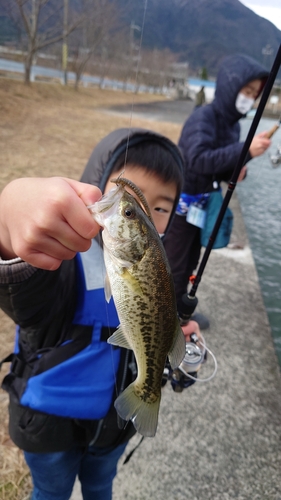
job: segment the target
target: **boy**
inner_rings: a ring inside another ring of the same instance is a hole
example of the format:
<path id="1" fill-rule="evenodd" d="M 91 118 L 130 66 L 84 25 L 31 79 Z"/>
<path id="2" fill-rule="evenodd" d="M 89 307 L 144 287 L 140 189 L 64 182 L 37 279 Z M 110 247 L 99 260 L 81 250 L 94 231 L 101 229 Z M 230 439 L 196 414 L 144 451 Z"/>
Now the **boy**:
<path id="1" fill-rule="evenodd" d="M 0 196 L 0 254 L 3 259 L 0 266 L 0 306 L 18 324 L 16 353 L 13 357 L 11 371 L 4 379 L 3 388 L 10 393 L 10 435 L 17 446 L 24 450 L 27 463 L 31 471 L 34 485 L 32 500 L 66 500 L 70 498 L 75 478 L 79 476 L 84 500 L 111 500 L 112 484 L 118 460 L 135 431 L 132 423 L 119 422 L 113 404 L 117 396 L 134 378 L 136 369 L 132 352 L 125 349 L 113 348 L 106 341 L 119 324 L 114 302 L 105 303 L 103 284 L 105 276 L 99 229 L 86 207 L 99 199 L 100 193 L 112 188 L 111 177 L 117 177 L 125 169 L 125 176 L 139 186 L 147 199 L 158 233 L 164 234 L 172 217 L 179 198 L 182 179 L 182 159 L 178 148 L 168 139 L 151 131 L 139 129 L 120 129 L 108 135 L 93 151 L 80 183 L 69 179 L 20 179 L 7 185 Z M 193 321 L 183 329 L 186 337 L 199 328 Z"/>

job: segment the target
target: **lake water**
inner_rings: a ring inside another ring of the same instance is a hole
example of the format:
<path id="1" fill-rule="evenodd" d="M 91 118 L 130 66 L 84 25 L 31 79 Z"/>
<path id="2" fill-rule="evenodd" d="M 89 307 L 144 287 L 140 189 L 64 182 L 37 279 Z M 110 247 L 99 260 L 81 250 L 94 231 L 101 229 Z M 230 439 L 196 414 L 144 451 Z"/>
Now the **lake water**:
<path id="1" fill-rule="evenodd" d="M 248 165 L 248 175 L 246 180 L 238 184 L 236 190 L 240 204 L 256 266 L 264 302 L 266 308 L 279 361 L 281 366 L 281 165 L 274 169 L 268 156 L 275 153 L 278 145 L 281 145 L 281 126 L 272 138 L 272 145 L 265 154 L 252 160 Z M 278 121 L 266 119 L 262 119 L 256 132 L 268 130 Z M 241 121 L 241 140 L 245 139 L 252 122 L 249 118 Z"/>

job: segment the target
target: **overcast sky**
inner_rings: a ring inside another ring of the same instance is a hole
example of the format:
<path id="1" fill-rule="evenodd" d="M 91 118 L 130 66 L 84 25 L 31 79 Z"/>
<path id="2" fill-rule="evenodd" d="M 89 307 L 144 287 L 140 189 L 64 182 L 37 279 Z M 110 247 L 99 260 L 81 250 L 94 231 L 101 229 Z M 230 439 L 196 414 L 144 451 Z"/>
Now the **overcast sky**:
<path id="1" fill-rule="evenodd" d="M 242 3 L 252 10 L 257 14 L 267 19 L 273 23 L 277 28 L 281 30 L 281 0 L 240 0 L 241 4 Z"/>

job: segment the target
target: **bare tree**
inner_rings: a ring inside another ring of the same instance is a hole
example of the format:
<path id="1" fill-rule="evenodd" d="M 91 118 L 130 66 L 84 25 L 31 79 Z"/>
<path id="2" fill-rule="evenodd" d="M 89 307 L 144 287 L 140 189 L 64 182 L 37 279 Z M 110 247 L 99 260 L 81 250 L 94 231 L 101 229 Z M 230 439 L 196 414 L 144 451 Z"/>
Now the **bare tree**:
<path id="1" fill-rule="evenodd" d="M 63 0 L 5 0 L 5 9 L 15 26 L 25 35 L 22 39 L 24 42 L 24 49 L 26 50 L 25 63 L 25 83 L 30 84 L 31 70 L 35 54 L 40 50 L 44 49 L 50 45 L 60 41 L 67 35 L 73 31 L 81 22 L 81 17 L 77 16 L 73 16 L 73 18 L 69 25 L 63 29 Z"/>
<path id="2" fill-rule="evenodd" d="M 176 65 L 178 56 L 174 54 L 168 49 L 160 50 L 154 49 L 153 51 L 143 50 L 142 55 L 142 68 L 139 77 L 142 82 L 153 87 L 161 88 L 166 87 L 173 78 L 176 78 L 175 63 Z"/>
<path id="3" fill-rule="evenodd" d="M 135 24 L 135 22 L 131 20 L 130 26 L 125 28 L 124 32 L 124 36 L 122 41 L 122 45 L 120 45 L 120 56 L 122 60 L 121 65 L 123 69 L 123 92 L 127 91 L 129 83 L 134 82 L 134 85 L 137 86 L 136 77 L 139 72 L 140 62 L 141 62 L 140 49 L 140 39 L 141 27 Z M 137 32 L 138 36 L 135 36 Z"/>
<path id="4" fill-rule="evenodd" d="M 100 79 L 99 84 L 100 88 L 104 88 L 105 81 L 106 77 L 113 79 L 123 80 L 127 66 L 127 62 L 124 57 L 128 43 L 127 39 L 124 34 L 124 29 L 118 25 L 116 29 L 111 30 L 102 40 L 98 45 L 87 65 L 87 70 L 92 74 L 99 75 Z"/>
<path id="5" fill-rule="evenodd" d="M 81 0 L 80 3 L 83 16 L 83 21 L 80 26 L 71 36 L 69 40 L 69 44 L 72 58 L 72 62 L 71 66 L 76 75 L 75 86 L 77 91 L 80 80 L 90 61 L 94 54 L 102 59 L 104 64 L 108 48 L 112 30 L 118 30 L 118 15 L 117 8 L 114 3 L 107 0 Z"/>

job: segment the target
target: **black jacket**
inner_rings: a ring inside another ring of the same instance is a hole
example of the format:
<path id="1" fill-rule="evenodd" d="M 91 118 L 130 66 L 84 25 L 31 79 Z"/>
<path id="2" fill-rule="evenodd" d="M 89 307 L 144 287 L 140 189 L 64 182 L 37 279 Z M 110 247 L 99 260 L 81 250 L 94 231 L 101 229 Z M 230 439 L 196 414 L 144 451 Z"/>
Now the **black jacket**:
<path id="1" fill-rule="evenodd" d="M 10 399 L 10 415 L 9 428 L 11 437 L 17 446 L 29 452 L 50 452 L 68 450 L 74 445 L 86 446 L 91 442 L 100 447 L 113 446 L 129 440 L 135 432 L 131 421 L 120 429 L 113 401 L 108 414 L 102 421 L 79 420 L 41 413 L 20 405 L 13 384 L 26 383 L 28 379 L 30 366 L 25 361 L 32 359 L 39 349 L 45 351 L 62 343 L 72 335 L 72 322 L 77 301 L 77 284 L 75 260 L 64 261 L 56 271 L 48 271 L 35 268 L 16 258 L 13 262 L 0 261 L 0 307 L 18 325 L 19 335 L 19 343 L 23 359 L 14 358 L 11 371 L 4 379 L 3 388 L 9 391 Z M 93 152 L 86 167 L 81 180 L 98 186 L 103 190 L 116 159 L 127 146 L 129 136 L 129 146 L 150 139 L 164 144 L 175 157 L 180 170 L 182 170 L 182 158 L 178 149 L 171 141 L 156 133 L 140 129 L 120 129 L 110 134 L 100 142 Z M 132 356 L 132 352 L 123 349 L 117 379 L 117 385 L 122 382 L 124 389 L 136 376 L 129 368 Z M 82 338 L 85 333 L 83 327 L 74 333 Z"/>

